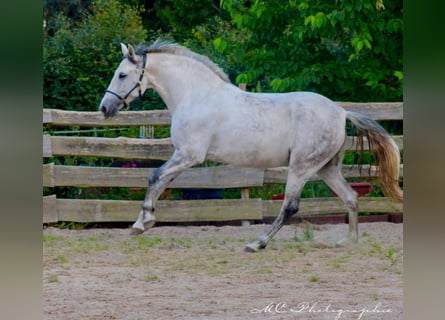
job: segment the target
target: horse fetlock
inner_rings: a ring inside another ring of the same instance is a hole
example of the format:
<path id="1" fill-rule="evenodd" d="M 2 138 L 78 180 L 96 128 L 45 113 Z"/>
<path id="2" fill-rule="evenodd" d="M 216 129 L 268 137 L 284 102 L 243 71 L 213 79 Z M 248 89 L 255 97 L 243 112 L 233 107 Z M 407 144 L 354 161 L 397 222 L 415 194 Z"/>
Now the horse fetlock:
<path id="1" fill-rule="evenodd" d="M 156 210 L 155 209 L 153 205 L 152 201 L 144 201 L 144 203 L 142 205 L 142 211 L 145 213 L 152 213 Z"/>

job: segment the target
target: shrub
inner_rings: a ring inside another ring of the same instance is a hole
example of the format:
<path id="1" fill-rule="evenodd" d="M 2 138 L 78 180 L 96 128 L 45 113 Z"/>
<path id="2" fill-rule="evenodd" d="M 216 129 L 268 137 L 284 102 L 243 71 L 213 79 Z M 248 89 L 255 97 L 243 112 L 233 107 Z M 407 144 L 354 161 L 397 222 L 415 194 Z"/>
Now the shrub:
<path id="1" fill-rule="evenodd" d="M 54 35 L 47 39 L 44 44 L 43 61 L 44 89 L 43 101 L 45 108 L 52 108 L 81 111 L 95 111 L 114 70 L 119 62 L 121 54 L 120 49 L 120 42 L 131 43 L 139 43 L 146 39 L 148 33 L 143 29 L 139 10 L 120 3 L 115 0 L 96 0 L 91 4 L 90 9 L 79 23 L 75 23 L 61 13 L 55 16 L 53 24 L 55 28 Z"/>

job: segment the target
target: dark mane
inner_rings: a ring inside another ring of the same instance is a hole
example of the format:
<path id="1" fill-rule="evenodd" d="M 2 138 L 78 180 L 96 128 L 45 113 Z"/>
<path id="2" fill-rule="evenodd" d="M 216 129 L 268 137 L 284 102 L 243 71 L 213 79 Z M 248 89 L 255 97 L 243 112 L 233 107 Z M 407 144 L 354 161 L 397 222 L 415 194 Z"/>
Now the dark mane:
<path id="1" fill-rule="evenodd" d="M 158 39 L 151 45 L 147 47 L 140 45 L 135 49 L 135 53 L 140 55 L 144 54 L 153 53 L 166 53 L 176 55 L 185 56 L 197 61 L 203 64 L 217 75 L 223 80 L 230 83 L 230 80 L 225 72 L 217 65 L 205 56 L 194 52 L 187 48 L 178 44 L 168 41 Z"/>

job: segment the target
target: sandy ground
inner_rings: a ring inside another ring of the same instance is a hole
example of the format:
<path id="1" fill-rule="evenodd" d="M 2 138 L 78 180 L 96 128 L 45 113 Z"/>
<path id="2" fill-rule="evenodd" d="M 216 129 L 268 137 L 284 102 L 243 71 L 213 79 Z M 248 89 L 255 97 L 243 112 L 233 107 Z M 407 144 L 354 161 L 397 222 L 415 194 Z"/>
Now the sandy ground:
<path id="1" fill-rule="evenodd" d="M 127 229 L 100 229 L 74 230 L 47 228 L 43 230 L 43 306 L 45 319 L 224 319 L 403 319 L 403 225 L 384 222 L 359 224 L 360 241 L 357 249 L 336 248 L 334 243 L 347 235 L 347 225 L 287 225 L 278 233 L 266 249 L 256 254 L 244 252 L 244 245 L 264 229 L 265 225 L 214 227 L 156 227 L 138 237 L 130 237 Z"/>

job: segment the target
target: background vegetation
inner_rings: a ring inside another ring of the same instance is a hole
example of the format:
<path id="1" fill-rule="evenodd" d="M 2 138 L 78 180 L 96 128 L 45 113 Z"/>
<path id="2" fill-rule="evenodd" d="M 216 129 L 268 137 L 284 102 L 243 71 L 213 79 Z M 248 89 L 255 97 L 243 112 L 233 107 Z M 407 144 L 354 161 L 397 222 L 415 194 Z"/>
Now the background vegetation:
<path id="1" fill-rule="evenodd" d="M 280 92 L 296 90 L 316 91 L 338 101 L 373 102 L 403 101 L 403 70 L 402 61 L 403 39 L 403 1 L 367 0 L 358 1 L 352 0 L 267 0 L 150 0 L 46 0 L 43 9 L 44 29 L 43 58 L 44 93 L 43 100 L 44 108 L 83 111 L 95 111 L 121 56 L 119 42 L 138 44 L 145 42 L 149 43 L 160 37 L 173 40 L 209 57 L 227 72 L 234 83 L 247 83 L 248 91 L 265 92 Z M 132 105 L 133 110 L 163 109 L 165 105 L 155 92 L 147 91 L 143 98 Z M 62 163 L 113 164 L 112 160 L 58 158 L 46 160 Z M 326 186 L 311 183 L 303 192 L 308 196 L 328 193 Z M 254 196 L 268 197 L 272 193 L 282 191 L 283 186 L 275 186 L 266 190 L 251 190 Z M 393 133 L 402 134 L 402 122 L 387 122 L 382 125 Z M 68 189 L 56 191 L 66 196 L 86 194 Z M 120 189 L 109 193 L 114 197 L 126 197 L 130 194 Z M 129 127 L 126 136 L 137 136 L 139 131 Z M 226 197 L 238 197 L 238 190 L 228 190 Z M 100 134 L 116 137 L 120 132 L 107 131 Z M 354 156 L 349 154 L 344 161 L 352 164 Z M 168 135 L 168 129 L 163 128 L 159 136 Z M 55 128 L 43 128 L 53 135 Z"/>
<path id="2" fill-rule="evenodd" d="M 120 59 L 119 42 L 137 44 L 151 41 L 160 36 L 174 40 L 210 57 L 227 71 L 233 81 L 248 83 L 248 90 L 281 92 L 295 90 L 306 90 L 319 92 L 334 100 L 353 101 L 401 101 L 403 84 L 402 50 L 403 46 L 403 14 L 402 1 L 366 0 L 361 1 L 349 0 L 326 1 L 308 0 L 295 1 L 281 0 L 256 1 L 238 0 L 156 0 L 152 1 L 122 0 L 98 0 L 90 1 L 53 0 L 44 2 L 45 35 L 44 40 L 44 107 L 71 110 L 96 110 L 99 101 Z M 146 109 L 163 107 L 162 102 L 151 101 L 136 108 Z"/>

